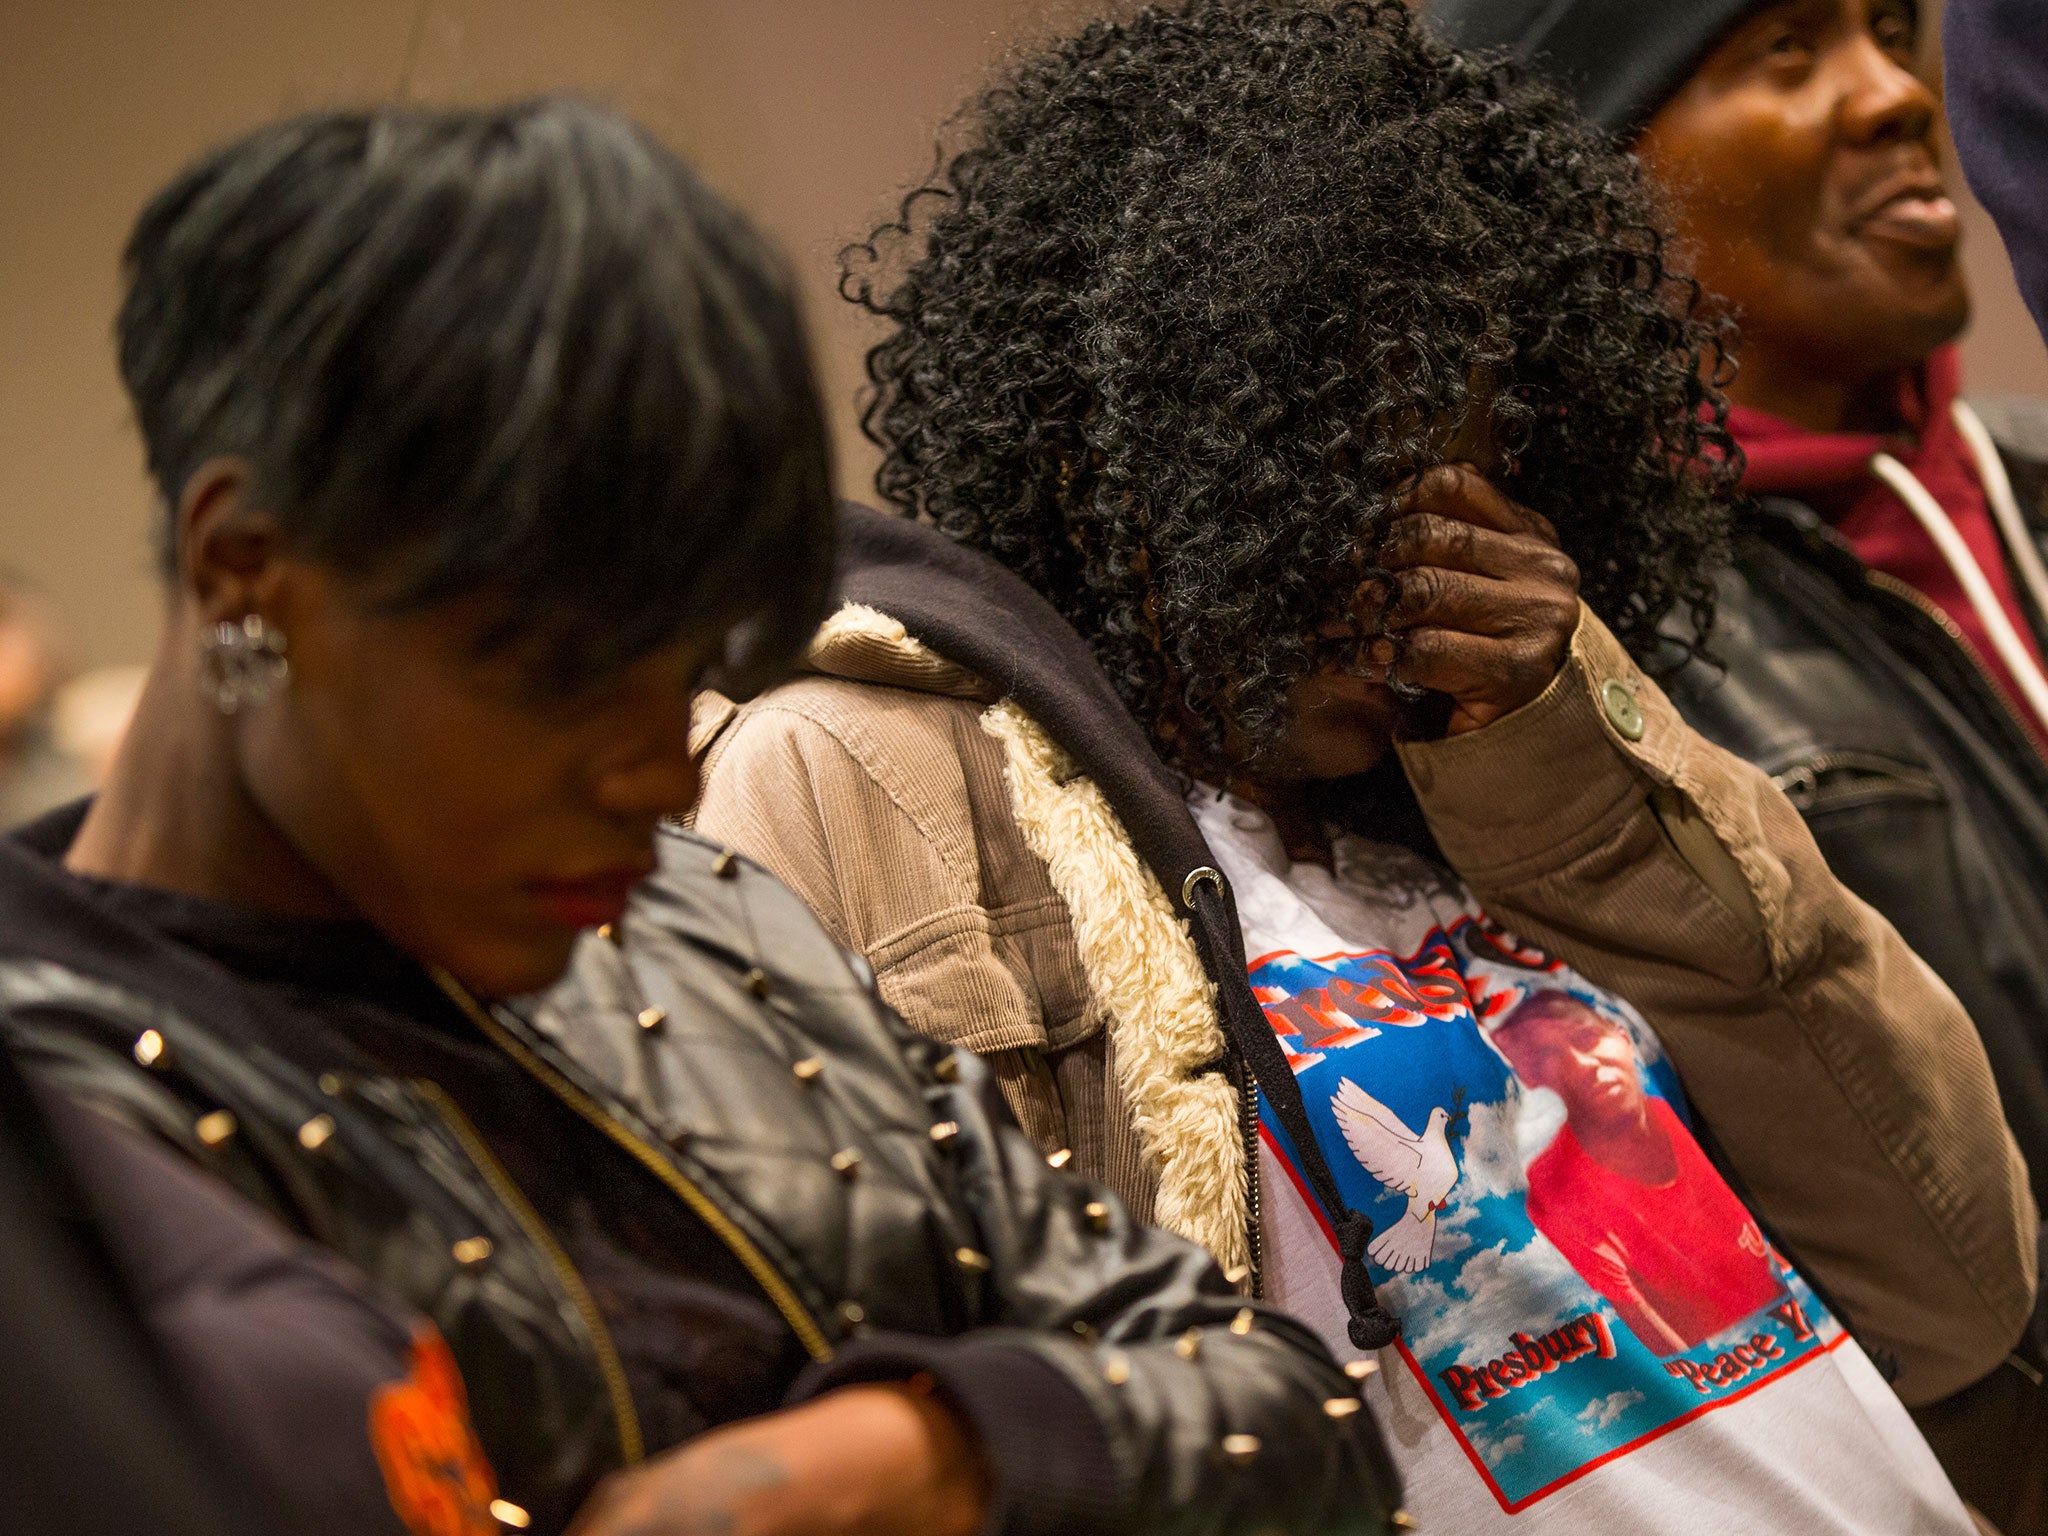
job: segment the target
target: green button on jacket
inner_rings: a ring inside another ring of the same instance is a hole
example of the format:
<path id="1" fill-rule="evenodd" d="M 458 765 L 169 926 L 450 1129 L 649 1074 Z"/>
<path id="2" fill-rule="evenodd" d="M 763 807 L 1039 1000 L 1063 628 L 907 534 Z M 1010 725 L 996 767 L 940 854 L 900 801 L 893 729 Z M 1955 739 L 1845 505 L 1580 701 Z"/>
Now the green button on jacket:
<path id="1" fill-rule="evenodd" d="M 1641 709 L 1633 695 L 1624 683 L 1618 679 L 1609 679 L 1603 683 L 1601 690 L 1602 702 L 1609 721 L 1622 737 L 1631 742 L 1640 741 L 1644 735 L 1645 723 Z"/>

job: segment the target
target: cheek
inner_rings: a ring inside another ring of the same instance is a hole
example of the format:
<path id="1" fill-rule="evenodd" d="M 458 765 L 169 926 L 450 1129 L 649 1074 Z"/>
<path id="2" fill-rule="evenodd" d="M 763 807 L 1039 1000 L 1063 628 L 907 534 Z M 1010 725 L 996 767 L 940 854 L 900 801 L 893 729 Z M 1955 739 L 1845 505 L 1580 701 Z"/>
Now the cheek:
<path id="1" fill-rule="evenodd" d="M 1280 754 L 1288 775 L 1314 781 L 1330 781 L 1367 773 L 1384 759 L 1391 747 L 1391 732 L 1383 722 L 1366 719 L 1350 722 L 1325 716 L 1310 724 L 1298 724 L 1283 742 Z"/>
<path id="2" fill-rule="evenodd" d="M 1720 105 L 1709 122 L 1679 124 L 1665 137 L 1647 135 L 1640 149 L 1649 171 L 1666 191 L 1666 199 L 1698 276 L 1708 287 L 1750 309 L 1768 307 L 1784 277 L 1784 266 L 1810 260 L 1824 221 L 1828 131 L 1825 117 L 1777 99 Z"/>
<path id="3" fill-rule="evenodd" d="M 545 748 L 458 704 L 389 686 L 379 688 L 374 709 L 340 696 L 309 697 L 281 722 L 271 754 L 271 815 L 357 911 L 403 950 L 448 969 L 481 996 L 507 997 L 541 989 L 558 977 L 569 960 L 575 930 L 536 906 L 528 881 L 558 873 L 562 845 L 579 855 L 584 847 L 560 786 L 570 775 L 554 766 Z"/>
<path id="4" fill-rule="evenodd" d="M 1605 1046 L 1596 1053 L 1596 1066 L 1619 1072 L 1632 1081 L 1636 1070 L 1633 1052 L 1624 1045 Z"/>
<path id="5" fill-rule="evenodd" d="M 249 778 L 270 813 L 304 854 L 370 919 L 391 934 L 461 916 L 482 921 L 530 857 L 531 840 L 545 829 L 565 776 L 546 744 L 515 728 L 507 711 L 485 707 L 417 659 L 420 647 L 381 645 L 374 632 L 331 647 L 294 642 L 295 682 L 279 703 L 251 722 Z"/>
<path id="6" fill-rule="evenodd" d="M 1385 757 L 1393 740 L 1395 713 L 1391 694 L 1383 686 L 1349 678 L 1314 678 L 1296 687 L 1290 698 L 1290 723 L 1277 753 L 1289 774 L 1321 781 L 1367 772 Z"/>

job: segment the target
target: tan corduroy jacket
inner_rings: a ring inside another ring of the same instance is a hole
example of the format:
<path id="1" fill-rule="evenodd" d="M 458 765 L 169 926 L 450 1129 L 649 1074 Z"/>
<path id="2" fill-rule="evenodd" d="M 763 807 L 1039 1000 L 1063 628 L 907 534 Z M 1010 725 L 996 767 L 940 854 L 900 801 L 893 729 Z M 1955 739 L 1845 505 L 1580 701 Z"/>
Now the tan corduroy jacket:
<path id="1" fill-rule="evenodd" d="M 1908 1403 L 1941 1398 L 1993 1370 L 2019 1336 L 2032 1304 L 2039 1218 L 1973 1026 L 1951 994 L 1879 916 L 1833 880 L 1796 811 L 1758 771 L 1695 735 L 1597 619 L 1585 613 L 1563 671 L 1539 699 L 1481 731 L 1398 750 L 1443 853 L 1490 915 L 1631 1002 L 1650 1020 L 1756 1210 L 1871 1346 L 1895 1356 Z M 1137 1211 L 1206 1242 L 1229 1263 L 1243 1253 L 1245 1179 L 1229 1083 L 1196 1070 L 1223 1048 L 1193 944 L 1099 793 L 1023 714 L 872 610 L 847 607 L 822 630 L 806 674 L 739 709 L 710 698 L 696 737 L 706 776 L 697 827 L 757 858 L 801 893 L 840 940 L 869 957 L 884 995 L 918 1030 L 990 1056 L 1026 1130 L 1118 1189 Z"/>

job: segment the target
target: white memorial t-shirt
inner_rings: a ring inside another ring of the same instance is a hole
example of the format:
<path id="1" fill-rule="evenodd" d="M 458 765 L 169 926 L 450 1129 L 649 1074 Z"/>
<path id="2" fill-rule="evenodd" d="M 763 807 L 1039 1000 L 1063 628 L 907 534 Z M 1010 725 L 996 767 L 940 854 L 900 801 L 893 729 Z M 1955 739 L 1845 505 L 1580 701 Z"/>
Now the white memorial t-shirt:
<path id="1" fill-rule="evenodd" d="M 1198 786 L 1189 804 L 1236 895 L 1252 985 L 1295 1070 L 1322 1153 L 1347 1201 L 1374 1221 L 1369 1273 L 1404 1332 L 1364 1391 L 1406 1484 L 1406 1502 L 1425 1532 L 1699 1536 L 1971 1536 L 1974 1526 L 1925 1442 L 1871 1362 L 1775 1249 L 1693 1140 L 1684 1093 L 1652 1030 L 1632 1008 L 1490 922 L 1453 877 L 1403 849 L 1340 835 L 1332 869 L 1290 861 L 1268 817 L 1245 802 Z M 1286 1134 L 1262 1105 L 1262 1234 L 1266 1295 L 1319 1330 L 1340 1359 L 1353 1359 L 1333 1234 L 1297 1169 Z"/>

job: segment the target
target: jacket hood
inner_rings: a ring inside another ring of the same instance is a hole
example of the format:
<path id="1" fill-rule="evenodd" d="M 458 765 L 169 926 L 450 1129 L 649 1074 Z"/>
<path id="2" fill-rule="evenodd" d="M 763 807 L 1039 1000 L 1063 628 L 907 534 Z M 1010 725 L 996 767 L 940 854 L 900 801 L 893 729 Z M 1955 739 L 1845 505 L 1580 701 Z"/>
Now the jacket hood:
<path id="1" fill-rule="evenodd" d="M 971 671 L 935 653 L 911 636 L 899 620 L 872 606 L 847 600 L 828 616 L 807 648 L 799 668 L 805 672 L 991 704 L 999 697 L 997 690 Z"/>

